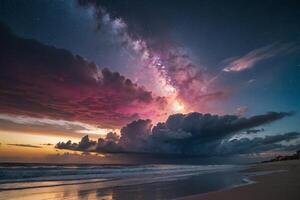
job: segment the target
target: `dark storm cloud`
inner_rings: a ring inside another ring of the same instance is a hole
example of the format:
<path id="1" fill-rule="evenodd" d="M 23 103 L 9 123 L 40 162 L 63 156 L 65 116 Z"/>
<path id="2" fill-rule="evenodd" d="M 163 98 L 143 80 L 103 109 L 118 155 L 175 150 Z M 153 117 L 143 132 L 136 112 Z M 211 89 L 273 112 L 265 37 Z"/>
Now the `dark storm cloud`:
<path id="1" fill-rule="evenodd" d="M 118 145 L 119 140 L 119 136 L 115 133 L 111 132 L 109 132 L 103 140 L 103 138 L 99 138 L 98 141 L 96 148 L 96 152 L 102 152 L 113 153 L 122 152 L 122 150 L 119 144 Z"/>
<path id="2" fill-rule="evenodd" d="M 140 117 L 151 117 L 157 113 L 150 113 L 144 110 L 144 106 L 154 110 L 159 110 L 164 103 L 164 98 L 153 98 L 152 93 L 137 85 L 117 72 L 112 72 L 106 68 L 99 70 L 95 64 L 87 61 L 83 58 L 77 55 L 73 55 L 68 51 L 50 46 L 44 45 L 34 40 L 24 39 L 14 35 L 5 27 L 1 24 L 0 29 L 0 63 L 1 67 L 0 80 L 0 112 L 3 113 L 21 115 L 39 118 L 44 118 L 59 119 L 84 122 L 105 127 L 118 127 Z"/>
<path id="3" fill-rule="evenodd" d="M 296 144 L 289 145 L 282 148 L 280 149 L 283 151 L 293 151 L 291 152 L 299 151 L 300 149 L 300 143 L 296 143 Z"/>
<path id="4" fill-rule="evenodd" d="M 91 141 L 88 136 L 84 136 L 78 144 L 78 149 L 81 150 L 88 150 L 97 144 L 96 143 L 95 141 Z"/>
<path id="5" fill-rule="evenodd" d="M 289 149 L 291 145 L 288 146 L 280 144 L 280 142 L 287 142 L 296 139 L 300 138 L 300 133 L 296 132 L 290 132 L 288 133 L 287 133 L 262 137 L 256 137 L 252 139 L 246 138 L 238 139 L 234 139 L 226 142 L 222 144 L 218 147 L 219 149 L 217 150 L 219 154 L 227 155 L 229 154 L 233 154 L 237 152 L 240 154 L 258 153 L 266 151 L 275 150 L 284 150 Z"/>
<path id="6" fill-rule="evenodd" d="M 255 133 L 253 134 L 265 131 L 265 129 L 263 128 L 259 129 L 249 129 L 245 131 L 246 134 L 250 134 Z"/>
<path id="7" fill-rule="evenodd" d="M 77 150 L 78 146 L 78 145 L 77 143 L 73 143 L 71 142 L 73 141 L 69 140 L 65 143 L 66 142 L 61 142 L 57 143 L 55 147 L 59 149 L 64 149 L 73 150 Z"/>
<path id="8" fill-rule="evenodd" d="M 91 150 L 95 151 L 96 150 L 102 152 L 126 152 L 124 151 L 133 152 L 137 152 L 142 150 L 148 143 L 149 136 L 151 135 L 151 129 L 152 125 L 150 120 L 138 120 L 130 123 L 121 129 L 121 137 L 119 138 L 117 134 L 112 132 L 108 133 L 104 139 L 100 138 L 97 143 L 89 139 L 87 135 L 83 137 L 79 143 L 73 143 L 69 141 L 65 143 L 61 142 L 56 145 L 57 148 L 62 149 L 79 150 L 86 151 Z"/>
<path id="9" fill-rule="evenodd" d="M 22 147 L 35 148 L 43 148 L 41 146 L 26 144 L 8 144 L 6 145 L 13 146 Z"/>
<path id="10" fill-rule="evenodd" d="M 167 120 L 164 126 L 167 130 L 176 131 L 180 130 L 191 133 L 191 138 L 196 139 L 212 139 L 221 138 L 236 132 L 246 129 L 269 123 L 291 115 L 293 113 L 279 112 L 270 112 L 262 115 L 258 115 L 248 118 L 239 117 L 235 115 L 225 115 L 223 116 L 207 114 L 203 114 L 194 112 L 184 115 L 183 114 L 171 115 Z"/>
<path id="11" fill-rule="evenodd" d="M 130 123 L 126 126 L 121 129 L 120 145 L 125 148 L 133 151 L 137 151 L 144 148 L 145 144 L 147 140 L 151 134 L 151 129 L 152 125 L 150 120 L 138 120 Z"/>
<path id="12" fill-rule="evenodd" d="M 76 150 L 83 150 L 80 146 L 81 143 L 87 144 L 85 150 L 110 153 L 149 153 L 164 154 L 213 156 L 229 154 L 233 154 L 256 153 L 286 147 L 279 143 L 285 141 L 290 141 L 299 138 L 300 134 L 295 132 L 279 135 L 251 138 L 229 139 L 234 135 L 240 131 L 275 121 L 292 114 L 283 112 L 271 112 L 263 115 L 259 115 L 248 118 L 242 118 L 237 116 L 231 115 L 220 116 L 216 115 L 196 113 L 170 115 L 166 122 L 158 124 L 152 128 L 151 120 L 138 120 L 130 123 L 121 129 L 121 136 L 119 137 L 114 133 L 107 134 L 106 138 L 99 139 L 97 144 L 89 139 L 86 135 L 79 144 L 69 141 L 66 143 L 58 143 L 56 148 Z"/>

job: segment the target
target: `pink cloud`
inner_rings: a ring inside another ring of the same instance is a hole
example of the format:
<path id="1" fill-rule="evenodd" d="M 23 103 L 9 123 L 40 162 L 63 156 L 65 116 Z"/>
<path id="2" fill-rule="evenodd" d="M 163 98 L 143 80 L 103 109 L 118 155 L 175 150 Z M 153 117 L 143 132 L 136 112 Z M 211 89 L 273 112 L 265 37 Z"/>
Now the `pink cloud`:
<path id="1" fill-rule="evenodd" d="M 26 116 L 37 118 L 60 119 L 68 121 L 76 121 L 94 125 L 106 128 L 117 128 L 133 120 L 140 118 L 155 118 L 161 116 L 164 112 L 164 108 L 165 102 L 164 98 L 155 96 L 149 91 L 121 75 L 117 72 L 112 72 L 107 69 L 99 70 L 95 64 L 88 62 L 79 56 L 75 56 L 67 51 L 44 45 L 35 41 L 22 39 L 7 32 L 1 32 L 1 38 L 5 38 L 0 47 L 0 60 L 1 64 L 0 81 L 1 88 L 0 93 L 0 112 L 2 113 Z"/>
<path id="2" fill-rule="evenodd" d="M 293 43 L 276 43 L 274 44 L 268 45 L 251 51 L 245 55 L 241 57 L 234 58 L 228 59 L 225 61 L 226 65 L 223 69 L 223 71 L 228 72 L 238 72 L 246 70 L 251 68 L 259 62 L 263 61 L 264 60 L 269 59 L 273 57 L 285 54 L 292 52 L 297 49 L 299 49 L 297 45 Z"/>

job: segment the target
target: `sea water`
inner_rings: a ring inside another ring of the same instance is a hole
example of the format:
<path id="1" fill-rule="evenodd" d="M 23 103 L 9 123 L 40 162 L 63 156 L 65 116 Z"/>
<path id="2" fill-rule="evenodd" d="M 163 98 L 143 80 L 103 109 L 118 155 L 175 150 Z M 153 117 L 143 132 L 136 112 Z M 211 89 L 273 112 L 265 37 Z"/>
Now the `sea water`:
<path id="1" fill-rule="evenodd" d="M 243 183 L 243 177 L 240 171 L 242 167 L 231 165 L 132 165 L 48 165 L 32 164 L 20 165 L 0 165 L 0 199 L 28 199 L 32 200 L 37 199 L 83 199 L 87 200 L 92 199 L 104 199 L 129 200 L 140 199 L 144 200 L 149 199 L 171 199 L 194 194 L 204 193 L 234 186 Z"/>

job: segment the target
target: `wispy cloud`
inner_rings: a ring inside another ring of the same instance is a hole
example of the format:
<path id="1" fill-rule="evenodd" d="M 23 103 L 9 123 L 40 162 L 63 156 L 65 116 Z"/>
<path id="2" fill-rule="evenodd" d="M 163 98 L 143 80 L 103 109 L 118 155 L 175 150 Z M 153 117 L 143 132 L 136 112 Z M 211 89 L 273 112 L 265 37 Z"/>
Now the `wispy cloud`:
<path id="1" fill-rule="evenodd" d="M 58 120 L 45 118 L 39 118 L 24 116 L 12 115 L 4 114 L 0 114 L 0 124 L 1 128 L 0 129 L 7 130 L 7 128 L 11 128 L 17 130 L 21 128 L 23 132 L 28 126 L 30 131 L 32 131 L 36 129 L 42 132 L 46 127 L 48 132 L 57 132 L 64 133 L 69 132 L 73 134 L 94 134 L 103 135 L 110 131 L 118 131 L 115 129 L 106 129 L 100 128 L 96 126 L 88 124 L 75 121 Z M 8 124 L 9 127 L 5 127 L 4 124 Z"/>
<path id="2" fill-rule="evenodd" d="M 236 110 L 236 115 L 241 116 L 243 116 L 247 111 L 248 113 L 249 108 L 245 106 L 241 107 L 238 107 Z"/>
<path id="3" fill-rule="evenodd" d="M 44 143 L 46 144 L 42 144 L 40 145 L 47 146 L 52 146 L 54 144 L 48 143 Z"/>
<path id="4" fill-rule="evenodd" d="M 225 60 L 222 62 L 226 65 L 225 66 L 222 71 L 229 72 L 239 72 L 253 67 L 259 62 L 269 59 L 273 57 L 290 53 L 298 49 L 299 47 L 300 46 L 294 43 L 274 43 L 251 51 L 245 55 L 244 56 L 231 58 Z"/>
<path id="5" fill-rule="evenodd" d="M 23 147 L 34 148 L 43 148 L 41 146 L 26 144 L 8 144 L 6 145 L 13 146 Z"/>

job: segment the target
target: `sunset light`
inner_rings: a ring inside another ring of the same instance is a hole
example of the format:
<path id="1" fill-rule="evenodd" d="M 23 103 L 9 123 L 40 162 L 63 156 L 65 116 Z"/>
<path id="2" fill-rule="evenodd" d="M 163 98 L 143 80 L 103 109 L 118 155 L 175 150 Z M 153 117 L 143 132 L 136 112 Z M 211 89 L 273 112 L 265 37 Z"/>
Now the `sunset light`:
<path id="1" fill-rule="evenodd" d="M 173 106 L 174 112 L 178 113 L 181 112 L 181 113 L 185 113 L 184 110 L 185 108 L 182 102 L 181 104 L 179 101 L 175 100 L 175 103 L 174 101 Z"/>
<path id="2" fill-rule="evenodd" d="M 170 200 L 175 199 L 188 200 L 299 200 L 300 164 L 300 0 L 243 0 L 237 1 L 181 0 L 0 0 L 0 200 Z"/>

